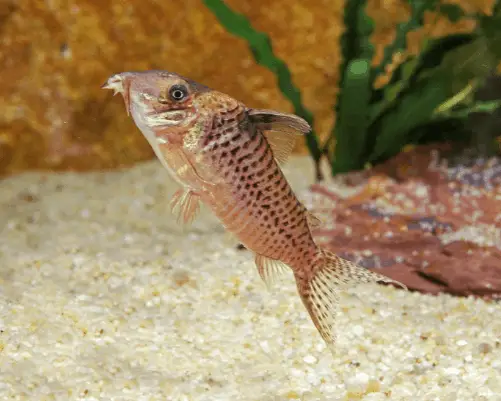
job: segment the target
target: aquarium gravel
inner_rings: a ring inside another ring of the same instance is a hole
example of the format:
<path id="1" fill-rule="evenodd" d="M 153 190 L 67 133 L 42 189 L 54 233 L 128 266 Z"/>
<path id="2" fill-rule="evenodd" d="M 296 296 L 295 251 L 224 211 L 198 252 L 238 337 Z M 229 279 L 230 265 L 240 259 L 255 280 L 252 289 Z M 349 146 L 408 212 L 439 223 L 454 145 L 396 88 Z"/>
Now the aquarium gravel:
<path id="1" fill-rule="evenodd" d="M 168 202 L 176 187 L 157 160 L 118 172 L 75 174 L 30 173 L 0 181 L 0 400 L 124 400 L 150 401 L 227 400 L 271 401 L 288 400 L 412 400 L 463 401 L 501 400 L 501 304 L 470 298 L 456 298 L 448 295 L 430 296 L 377 285 L 361 285 L 342 294 L 337 346 L 332 353 L 324 344 L 301 304 L 291 274 L 269 290 L 259 277 L 250 252 L 237 249 L 237 241 L 227 235 L 214 217 L 204 208 L 192 226 L 180 227 L 169 213 Z M 298 194 L 308 204 L 310 197 L 306 189 L 313 175 L 310 160 L 297 156 L 284 168 Z"/>

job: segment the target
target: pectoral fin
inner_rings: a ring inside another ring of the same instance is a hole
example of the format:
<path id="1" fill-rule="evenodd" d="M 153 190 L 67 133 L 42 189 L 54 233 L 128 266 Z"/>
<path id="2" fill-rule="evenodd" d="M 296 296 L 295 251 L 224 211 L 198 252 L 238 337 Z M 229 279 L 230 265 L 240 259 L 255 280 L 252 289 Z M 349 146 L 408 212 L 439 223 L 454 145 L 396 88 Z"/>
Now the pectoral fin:
<path id="1" fill-rule="evenodd" d="M 200 198 L 193 190 L 189 189 L 179 189 L 174 195 L 170 203 L 171 210 L 173 214 L 177 216 L 177 220 L 179 223 L 182 219 L 185 224 L 192 222 L 196 216 L 200 208 Z"/>
<path id="2" fill-rule="evenodd" d="M 181 146 L 170 145 L 168 144 L 160 147 L 164 159 L 170 168 L 180 181 L 189 186 L 198 189 L 205 187 L 205 189 L 209 189 L 215 185 L 216 185 L 216 177 L 210 173 L 208 168 L 201 173 L 197 170 L 192 162 Z"/>

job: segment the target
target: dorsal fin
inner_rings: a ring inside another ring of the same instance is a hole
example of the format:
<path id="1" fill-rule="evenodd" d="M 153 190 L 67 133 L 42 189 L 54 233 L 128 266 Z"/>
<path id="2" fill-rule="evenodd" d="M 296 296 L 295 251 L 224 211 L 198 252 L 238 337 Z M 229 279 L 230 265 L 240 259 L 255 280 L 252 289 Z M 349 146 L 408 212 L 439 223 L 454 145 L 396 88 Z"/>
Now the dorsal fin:
<path id="1" fill-rule="evenodd" d="M 305 134 L 311 131 L 310 125 L 302 118 L 293 114 L 283 113 L 271 110 L 261 109 L 248 109 L 248 114 L 250 122 L 258 129 L 264 131 L 272 130 L 273 131 L 285 132 L 291 134 Z"/>
<path id="2" fill-rule="evenodd" d="M 295 145 L 297 135 L 307 134 L 311 129 L 308 123 L 303 119 L 295 115 L 268 110 L 260 109 L 249 109 L 248 114 L 251 124 L 264 134 L 278 163 L 282 165 L 286 162 Z"/>

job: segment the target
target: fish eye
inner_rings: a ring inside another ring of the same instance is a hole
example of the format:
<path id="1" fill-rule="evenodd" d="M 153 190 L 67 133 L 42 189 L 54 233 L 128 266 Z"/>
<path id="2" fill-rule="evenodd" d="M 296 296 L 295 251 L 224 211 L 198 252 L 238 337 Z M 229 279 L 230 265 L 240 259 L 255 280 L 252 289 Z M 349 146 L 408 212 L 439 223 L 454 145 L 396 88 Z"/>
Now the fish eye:
<path id="1" fill-rule="evenodd" d="M 183 85 L 174 85 L 170 88 L 169 92 L 169 96 L 172 100 L 176 101 L 180 101 L 184 99 L 188 94 L 188 92 L 187 88 Z"/>

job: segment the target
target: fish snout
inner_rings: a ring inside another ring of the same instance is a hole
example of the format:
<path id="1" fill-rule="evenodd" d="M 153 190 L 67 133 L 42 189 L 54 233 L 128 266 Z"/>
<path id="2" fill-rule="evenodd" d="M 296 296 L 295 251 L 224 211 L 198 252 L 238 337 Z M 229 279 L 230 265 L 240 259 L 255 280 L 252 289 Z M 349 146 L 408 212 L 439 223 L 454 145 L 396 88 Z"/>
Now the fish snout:
<path id="1" fill-rule="evenodd" d="M 130 96 L 129 92 L 130 80 L 126 79 L 128 74 L 126 73 L 120 73 L 110 76 L 108 79 L 101 87 L 103 89 L 109 89 L 114 91 L 113 95 L 120 93 L 123 97 L 127 113 L 127 115 L 130 115 Z"/>
<path id="2" fill-rule="evenodd" d="M 118 93 L 122 93 L 124 89 L 123 86 L 123 77 L 121 73 L 119 73 L 113 75 L 109 77 L 105 83 L 100 87 L 103 89 L 109 89 L 114 91 L 114 96 Z"/>

